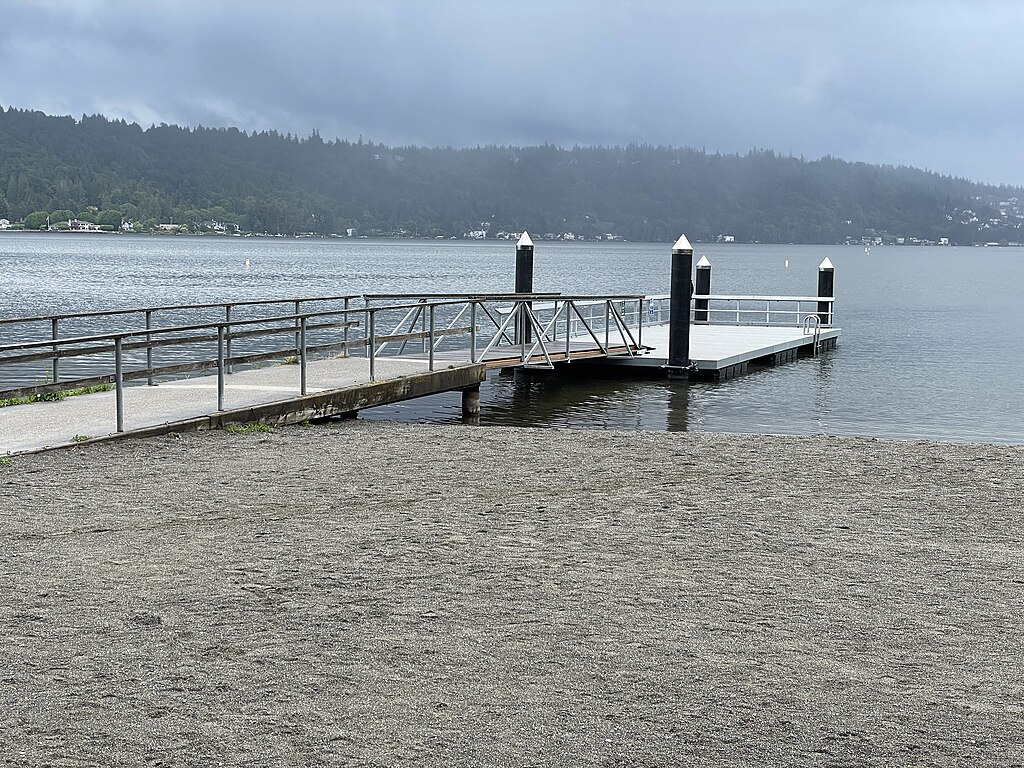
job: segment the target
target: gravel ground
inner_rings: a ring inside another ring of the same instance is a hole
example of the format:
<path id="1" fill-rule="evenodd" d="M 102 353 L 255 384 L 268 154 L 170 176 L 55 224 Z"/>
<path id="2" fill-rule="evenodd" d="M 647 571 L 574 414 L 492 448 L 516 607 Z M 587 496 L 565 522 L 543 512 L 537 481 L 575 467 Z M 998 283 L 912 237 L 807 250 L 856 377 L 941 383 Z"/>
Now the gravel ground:
<path id="1" fill-rule="evenodd" d="M 0 677 L 0 755 L 7 766 L 634 765 L 1008 766 L 1024 764 L 1023 448 L 849 439 L 423 426 L 356 421 L 261 434 L 215 432 L 92 445 L 16 459 L 0 467 Z"/>

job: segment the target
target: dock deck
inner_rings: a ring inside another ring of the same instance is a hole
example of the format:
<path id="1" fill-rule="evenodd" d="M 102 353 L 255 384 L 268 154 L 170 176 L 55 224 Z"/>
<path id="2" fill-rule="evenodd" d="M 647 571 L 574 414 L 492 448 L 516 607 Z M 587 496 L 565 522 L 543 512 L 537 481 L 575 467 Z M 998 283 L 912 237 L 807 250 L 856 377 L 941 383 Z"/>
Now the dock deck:
<path id="1" fill-rule="evenodd" d="M 802 328 L 781 326 L 711 325 L 692 324 L 690 328 L 690 359 L 697 372 L 706 377 L 721 379 L 731 378 L 745 371 L 748 364 L 755 361 L 775 365 L 795 360 L 798 355 L 814 353 L 814 336 L 804 332 Z M 644 354 L 633 358 L 611 357 L 602 362 L 611 365 L 661 367 L 667 365 L 669 325 L 655 325 L 643 328 L 642 344 L 650 349 Z M 820 349 L 834 348 L 841 334 L 840 327 L 820 328 L 818 339 Z"/>

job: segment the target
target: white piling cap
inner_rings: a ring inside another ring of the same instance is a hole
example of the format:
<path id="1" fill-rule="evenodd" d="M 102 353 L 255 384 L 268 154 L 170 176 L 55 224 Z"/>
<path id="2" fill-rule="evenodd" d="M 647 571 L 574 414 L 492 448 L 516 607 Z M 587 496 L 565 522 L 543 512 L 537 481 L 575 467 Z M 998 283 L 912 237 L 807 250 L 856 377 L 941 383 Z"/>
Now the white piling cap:
<path id="1" fill-rule="evenodd" d="M 704 268 L 711 267 L 711 262 L 707 259 L 706 255 L 702 255 L 698 262 L 697 261 L 696 267 L 700 268 Z"/>
<path id="2" fill-rule="evenodd" d="M 818 267 L 819 271 L 830 270 L 834 270 L 834 266 L 827 256 L 821 263 Z"/>
<path id="3" fill-rule="evenodd" d="M 692 254 L 692 247 L 685 234 L 681 234 L 679 238 L 673 246 L 673 252 L 680 251 L 690 251 Z"/>
<path id="4" fill-rule="evenodd" d="M 517 242 L 517 248 L 526 247 L 534 247 L 533 241 L 528 234 L 528 232 L 524 230 L 521 236 Z"/>

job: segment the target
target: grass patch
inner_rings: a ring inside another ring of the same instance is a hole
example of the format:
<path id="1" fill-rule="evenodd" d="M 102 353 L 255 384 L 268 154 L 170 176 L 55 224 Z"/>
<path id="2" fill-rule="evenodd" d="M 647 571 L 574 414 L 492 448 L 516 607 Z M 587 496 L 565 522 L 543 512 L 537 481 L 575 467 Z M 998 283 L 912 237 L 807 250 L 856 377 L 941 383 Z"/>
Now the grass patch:
<path id="1" fill-rule="evenodd" d="M 72 442 L 79 443 L 87 441 L 93 438 L 88 435 L 83 435 L 77 434 L 72 438 Z"/>
<path id="2" fill-rule="evenodd" d="M 91 386 L 34 394 L 22 397 L 8 398 L 0 398 L 0 407 L 29 404 L 36 402 L 55 402 L 69 397 L 113 390 L 113 384 L 99 384 Z"/>
<path id="3" fill-rule="evenodd" d="M 225 427 L 225 431 L 235 434 L 269 433 L 273 431 L 269 425 L 259 422 L 250 422 L 242 424 L 230 424 Z"/>
<path id="4" fill-rule="evenodd" d="M 0 457 L 0 467 L 5 467 L 13 465 L 13 459 L 6 457 Z"/>

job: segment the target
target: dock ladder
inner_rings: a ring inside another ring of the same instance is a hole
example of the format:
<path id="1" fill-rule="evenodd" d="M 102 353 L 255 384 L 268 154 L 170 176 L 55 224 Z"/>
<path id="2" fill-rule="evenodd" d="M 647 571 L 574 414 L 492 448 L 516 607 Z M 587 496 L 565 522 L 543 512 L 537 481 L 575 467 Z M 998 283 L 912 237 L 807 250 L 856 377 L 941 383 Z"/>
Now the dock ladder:
<path id="1" fill-rule="evenodd" d="M 813 356 L 817 357 L 820 350 L 820 342 L 821 322 L 818 314 L 809 314 L 804 317 L 802 331 L 804 335 L 809 335 L 813 332 Z"/>

